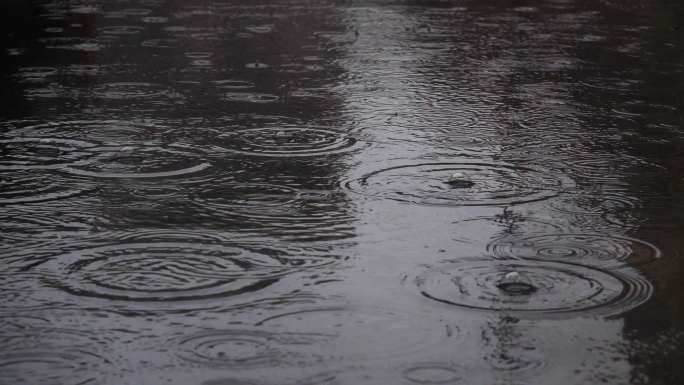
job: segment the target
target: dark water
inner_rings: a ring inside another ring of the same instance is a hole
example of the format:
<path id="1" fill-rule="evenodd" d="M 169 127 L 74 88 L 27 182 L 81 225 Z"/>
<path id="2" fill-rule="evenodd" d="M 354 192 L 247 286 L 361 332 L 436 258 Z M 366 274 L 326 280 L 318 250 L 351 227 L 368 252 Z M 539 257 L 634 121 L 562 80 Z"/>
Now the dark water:
<path id="1" fill-rule="evenodd" d="M 6 0 L 1 2 L 0 173 L 0 383 L 7 384 L 670 384 L 684 383 L 684 162 L 684 4 L 671 0 L 419 1 L 356 1 Z M 523 290 L 511 293 L 499 280 L 515 271 Z M 465 174 L 472 183 L 452 185 L 445 183 L 455 173 Z"/>

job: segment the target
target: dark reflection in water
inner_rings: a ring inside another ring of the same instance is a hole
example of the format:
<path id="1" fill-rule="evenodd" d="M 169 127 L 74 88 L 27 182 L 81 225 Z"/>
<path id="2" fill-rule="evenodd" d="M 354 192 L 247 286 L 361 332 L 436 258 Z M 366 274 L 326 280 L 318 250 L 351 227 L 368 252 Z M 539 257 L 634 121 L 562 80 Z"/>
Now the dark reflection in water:
<path id="1" fill-rule="evenodd" d="M 684 7 L 669 0 L 373 1 L 12 0 L 1 2 L 0 83 L 0 383 L 366 384 L 683 383 L 684 314 L 679 279 L 683 274 L 684 114 Z M 529 277 L 531 289 L 515 292 L 500 284 L 503 277 Z"/>

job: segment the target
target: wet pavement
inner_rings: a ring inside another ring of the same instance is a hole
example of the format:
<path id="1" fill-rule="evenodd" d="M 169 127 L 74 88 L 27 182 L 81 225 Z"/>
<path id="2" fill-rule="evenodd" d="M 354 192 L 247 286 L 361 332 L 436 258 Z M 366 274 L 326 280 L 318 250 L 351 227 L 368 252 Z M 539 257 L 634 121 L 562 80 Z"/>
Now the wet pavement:
<path id="1" fill-rule="evenodd" d="M 0 104 L 0 384 L 597 384 L 674 384 L 684 381 L 684 301 L 679 281 L 684 268 L 684 5 L 669 0 L 407 1 L 11 0 L 2 2 Z"/>

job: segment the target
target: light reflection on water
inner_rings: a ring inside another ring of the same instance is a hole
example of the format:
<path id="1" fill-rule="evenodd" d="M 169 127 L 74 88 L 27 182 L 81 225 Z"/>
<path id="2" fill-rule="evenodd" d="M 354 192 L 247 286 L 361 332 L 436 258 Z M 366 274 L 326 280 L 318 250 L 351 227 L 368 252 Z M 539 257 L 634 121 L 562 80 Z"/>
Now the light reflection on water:
<path id="1" fill-rule="evenodd" d="M 654 1 L 585 3 L 572 0 L 504 1 L 353 1 L 233 2 L 154 0 L 44 2 L 2 5 L 4 23 L 0 132 L 0 227 L 2 231 L 0 284 L 0 383 L 373 384 L 680 383 L 684 326 L 678 282 L 682 272 L 682 86 L 682 6 Z M 523 272 L 532 278 L 534 293 L 508 293 L 497 287 L 498 280 L 508 272 Z M 453 173 L 465 173 L 474 184 L 455 188 L 446 182 Z"/>

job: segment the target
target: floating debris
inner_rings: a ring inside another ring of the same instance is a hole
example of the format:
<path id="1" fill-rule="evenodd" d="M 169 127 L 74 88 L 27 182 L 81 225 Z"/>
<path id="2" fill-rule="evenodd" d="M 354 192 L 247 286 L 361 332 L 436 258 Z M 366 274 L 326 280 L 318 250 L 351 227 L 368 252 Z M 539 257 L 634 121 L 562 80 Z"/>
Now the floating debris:
<path id="1" fill-rule="evenodd" d="M 512 271 L 505 274 L 497 284 L 496 286 L 500 289 L 513 294 L 528 294 L 536 291 L 537 289 L 532 283 L 530 278 L 526 273 L 516 271 Z"/>

